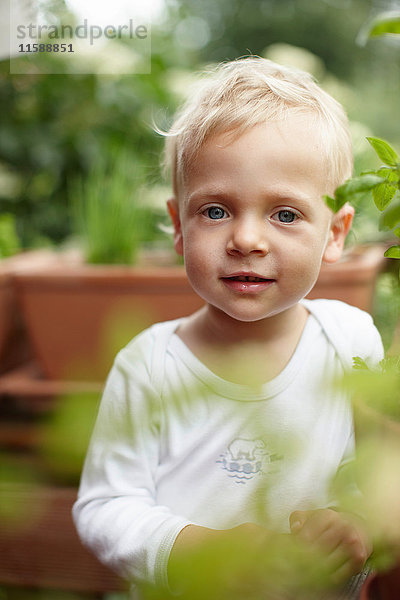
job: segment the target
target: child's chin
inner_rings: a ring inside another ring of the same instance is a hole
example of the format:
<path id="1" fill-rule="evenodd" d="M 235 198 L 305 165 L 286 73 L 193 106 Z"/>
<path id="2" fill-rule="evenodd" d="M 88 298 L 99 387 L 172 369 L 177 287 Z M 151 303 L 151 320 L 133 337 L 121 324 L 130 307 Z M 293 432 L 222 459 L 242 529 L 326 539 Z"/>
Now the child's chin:
<path id="1" fill-rule="evenodd" d="M 268 311 L 250 310 L 240 310 L 220 309 L 229 317 L 234 320 L 244 323 L 251 323 L 260 321 L 265 319 L 273 315 L 275 313 L 269 313 Z"/>
<path id="2" fill-rule="evenodd" d="M 298 304 L 299 300 L 296 299 L 291 302 L 286 302 L 282 305 L 276 305 L 268 307 L 264 306 L 253 306 L 255 307 L 247 306 L 226 306 L 216 307 L 218 311 L 220 311 L 233 320 L 244 323 L 252 323 L 259 322 L 286 312 L 291 310 Z"/>

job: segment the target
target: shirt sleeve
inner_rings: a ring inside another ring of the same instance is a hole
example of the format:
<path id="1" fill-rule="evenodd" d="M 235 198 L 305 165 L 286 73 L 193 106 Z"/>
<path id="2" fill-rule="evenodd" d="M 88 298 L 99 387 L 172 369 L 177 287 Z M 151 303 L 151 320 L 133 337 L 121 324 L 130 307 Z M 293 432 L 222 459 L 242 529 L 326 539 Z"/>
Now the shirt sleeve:
<path id="1" fill-rule="evenodd" d="M 376 367 L 382 359 L 384 355 L 382 340 L 370 314 L 356 307 L 337 300 L 317 299 L 319 300 L 302 300 L 304 305 L 316 317 L 346 368 L 351 370 L 354 357 L 360 357 L 372 368 Z"/>
<path id="2" fill-rule="evenodd" d="M 376 368 L 384 357 L 384 349 L 380 333 L 374 324 L 372 317 L 368 314 L 364 313 L 366 321 L 364 330 L 360 328 L 360 332 L 364 332 L 360 336 L 361 339 L 357 339 L 356 350 L 359 353 L 353 356 L 361 356 L 371 368 Z"/>
<path id="3" fill-rule="evenodd" d="M 82 541 L 105 563 L 125 578 L 135 582 L 145 581 L 153 584 L 167 586 L 167 565 L 170 552 L 178 533 L 191 522 L 186 519 L 172 513 L 170 509 L 157 503 L 155 478 L 159 456 L 160 402 L 150 383 L 146 365 L 139 361 L 133 365 L 120 352 L 108 378 L 83 469 L 78 497 L 73 509 L 73 518 Z"/>

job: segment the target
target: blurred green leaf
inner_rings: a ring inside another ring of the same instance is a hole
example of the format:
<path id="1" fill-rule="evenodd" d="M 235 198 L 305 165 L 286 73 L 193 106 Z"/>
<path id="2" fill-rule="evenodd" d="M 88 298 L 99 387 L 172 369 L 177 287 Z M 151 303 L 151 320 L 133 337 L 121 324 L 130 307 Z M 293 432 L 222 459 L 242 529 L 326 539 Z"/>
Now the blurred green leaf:
<path id="1" fill-rule="evenodd" d="M 394 169 L 388 172 L 386 176 L 386 182 L 379 185 L 372 189 L 372 193 L 376 207 L 381 211 L 382 211 L 389 205 L 396 193 L 398 180 L 399 179 L 397 171 Z"/>
<path id="2" fill-rule="evenodd" d="M 394 196 L 396 192 L 396 188 L 389 184 L 382 184 L 373 189 L 372 192 L 373 198 L 376 206 L 378 210 L 383 211 L 390 203 Z"/>
<path id="3" fill-rule="evenodd" d="M 380 167 L 377 171 L 373 171 L 372 173 L 377 175 L 388 180 L 393 183 L 398 183 L 400 179 L 400 173 L 396 168 L 392 167 L 388 167 L 384 166 L 386 167 Z"/>
<path id="4" fill-rule="evenodd" d="M 380 370 L 374 370 L 359 368 L 354 369 L 344 377 L 344 382 L 345 388 L 353 394 L 355 404 L 361 403 L 377 411 L 380 415 L 384 415 L 396 421 L 400 421 L 400 405 L 399 390 L 400 376 L 397 359 L 393 361 L 383 360 L 380 366 Z"/>
<path id="5" fill-rule="evenodd" d="M 346 199 L 343 199 L 333 198 L 328 195 L 324 195 L 323 198 L 325 201 L 328 207 L 335 213 L 337 213 L 340 209 L 346 203 Z"/>
<path id="6" fill-rule="evenodd" d="M 78 481 L 84 458 L 96 417 L 99 399 L 97 393 L 82 393 L 78 394 L 72 394 L 59 399 L 56 409 L 50 416 L 47 422 L 42 425 L 41 432 L 41 438 L 40 453 L 53 477 L 69 483 L 74 483 Z"/>
<path id="7" fill-rule="evenodd" d="M 388 258 L 393 258 L 400 259 L 400 245 L 396 245 L 391 247 L 385 251 L 384 256 Z"/>
<path id="8" fill-rule="evenodd" d="M 385 178 L 385 179 L 389 177 L 391 173 L 396 173 L 396 172 L 393 168 L 389 167 L 380 167 L 378 170 L 372 171 L 370 173 L 379 175 L 380 177 Z"/>
<path id="9" fill-rule="evenodd" d="M 11 214 L 2 214 L 0 217 L 0 258 L 4 258 L 12 255 L 16 253 L 20 250 L 20 244 L 16 229 L 15 217 Z"/>
<path id="10" fill-rule="evenodd" d="M 351 178 L 344 183 L 335 190 L 335 197 L 342 200 L 349 201 L 351 200 L 353 195 L 361 193 L 368 191 L 372 189 L 378 185 L 384 182 L 383 178 L 373 174 L 369 174 Z"/>
<path id="11" fill-rule="evenodd" d="M 368 370 L 368 366 L 364 359 L 361 359 L 363 358 L 356 356 L 358 357 L 353 357 L 353 367 L 354 369 L 363 370 Z"/>
<path id="12" fill-rule="evenodd" d="M 397 154 L 391 146 L 385 141 L 379 138 L 373 137 L 367 137 L 368 142 L 370 143 L 381 160 L 387 165 L 394 167 L 396 167 L 400 160 Z"/>
<path id="13" fill-rule="evenodd" d="M 322 196 L 330 209 L 335 213 L 339 211 L 346 202 L 354 202 L 355 196 L 369 191 L 379 185 L 385 183 L 385 180 L 376 174 L 369 173 L 350 178 L 340 186 L 336 188 L 334 198 L 327 195 Z"/>
<path id="14" fill-rule="evenodd" d="M 400 34 L 400 14 L 387 13 L 383 13 L 376 18 L 371 25 L 368 33 L 369 37 L 377 37 L 386 34 Z"/>
<path id="15" fill-rule="evenodd" d="M 391 230 L 395 228 L 400 222 L 400 193 L 397 191 L 391 203 L 381 216 L 379 226 L 380 230 Z"/>

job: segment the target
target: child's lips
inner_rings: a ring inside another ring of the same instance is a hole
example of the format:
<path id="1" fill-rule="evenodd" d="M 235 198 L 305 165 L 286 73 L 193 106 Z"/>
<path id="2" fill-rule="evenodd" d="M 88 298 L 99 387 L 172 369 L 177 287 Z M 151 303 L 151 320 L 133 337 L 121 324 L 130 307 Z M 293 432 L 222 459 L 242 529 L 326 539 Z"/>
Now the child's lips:
<path id="1" fill-rule="evenodd" d="M 234 274 L 221 277 L 221 279 L 228 288 L 234 291 L 242 293 L 256 293 L 264 290 L 271 286 L 274 283 L 275 279 L 267 278 L 255 273 L 234 273 Z"/>

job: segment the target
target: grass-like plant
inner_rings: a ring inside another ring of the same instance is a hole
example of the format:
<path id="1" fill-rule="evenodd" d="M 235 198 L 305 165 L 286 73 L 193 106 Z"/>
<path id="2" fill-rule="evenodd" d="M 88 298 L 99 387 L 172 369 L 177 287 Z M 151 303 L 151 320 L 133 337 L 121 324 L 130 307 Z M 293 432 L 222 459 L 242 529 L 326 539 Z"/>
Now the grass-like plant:
<path id="1" fill-rule="evenodd" d="M 142 205 L 140 199 L 140 191 L 143 184 L 143 174 L 141 166 L 127 150 L 123 149 L 99 158 L 92 167 L 86 177 L 75 181 L 71 188 L 71 208 L 76 230 L 82 241 L 87 262 L 100 264 L 132 264 L 135 260 L 140 245 L 146 238 L 151 223 L 149 210 Z"/>

